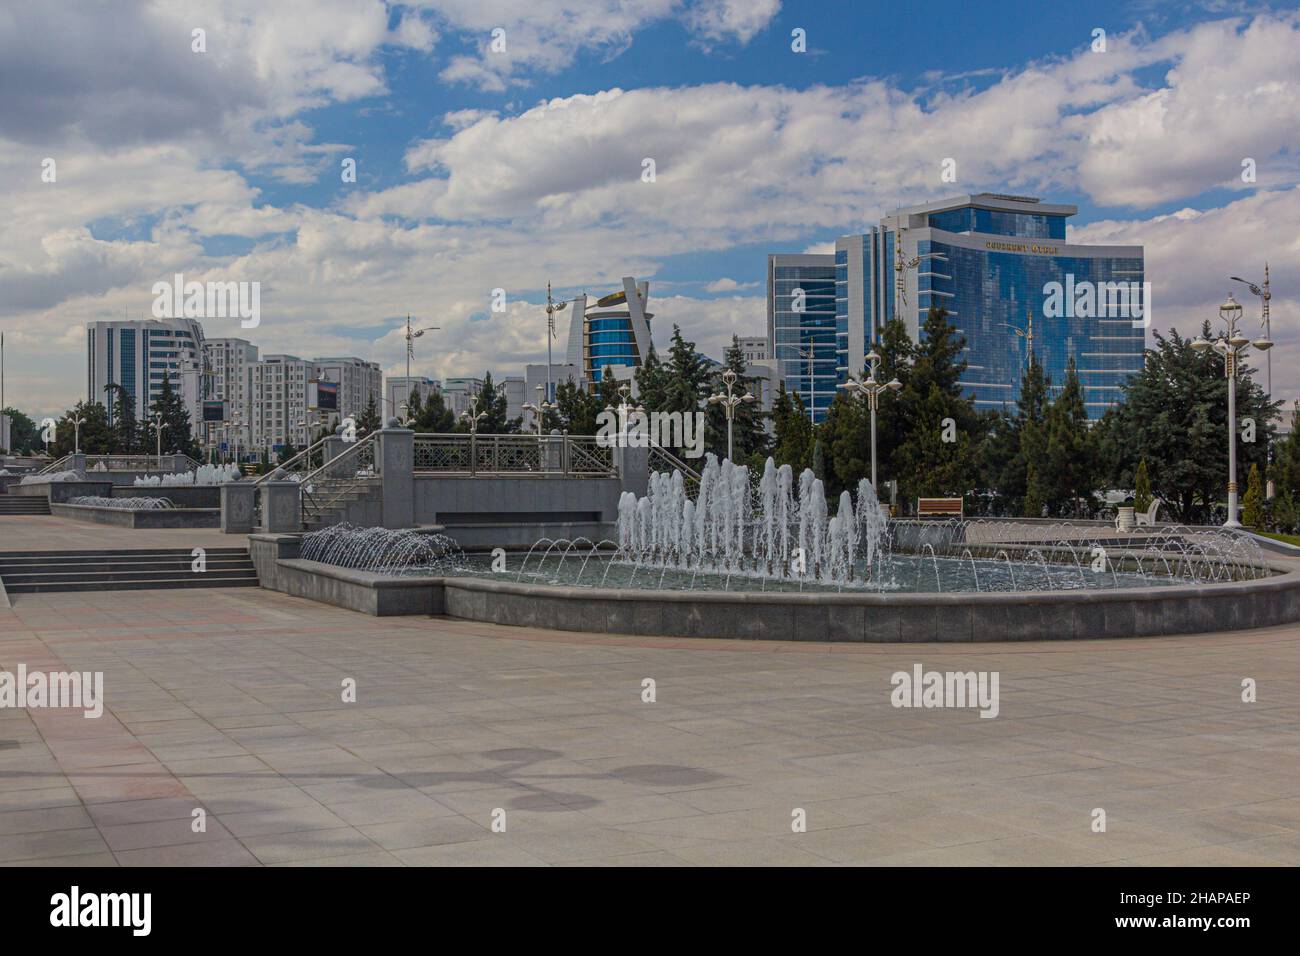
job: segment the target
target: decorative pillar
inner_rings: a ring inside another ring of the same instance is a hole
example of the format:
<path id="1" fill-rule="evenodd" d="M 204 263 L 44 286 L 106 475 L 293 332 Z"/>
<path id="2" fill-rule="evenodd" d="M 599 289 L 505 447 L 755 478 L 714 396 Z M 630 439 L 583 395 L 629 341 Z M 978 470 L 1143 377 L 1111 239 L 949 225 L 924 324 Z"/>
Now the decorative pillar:
<path id="1" fill-rule="evenodd" d="M 383 527 L 392 529 L 409 528 L 415 526 L 415 499 L 413 462 L 414 432 L 407 428 L 388 427 L 381 430 L 377 439 L 376 462 L 382 482 L 383 500 L 382 505 Z"/>

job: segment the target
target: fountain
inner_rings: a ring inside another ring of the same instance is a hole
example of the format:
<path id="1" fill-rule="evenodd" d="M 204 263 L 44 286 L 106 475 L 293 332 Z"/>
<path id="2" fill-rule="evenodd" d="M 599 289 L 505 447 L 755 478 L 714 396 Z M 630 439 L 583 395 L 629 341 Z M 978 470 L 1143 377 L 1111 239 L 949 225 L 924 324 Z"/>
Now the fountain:
<path id="1" fill-rule="evenodd" d="M 464 557 L 456 543 L 444 535 L 412 530 L 397 530 L 375 527 L 363 528 L 341 523 L 303 535 L 299 555 L 300 559 L 316 561 L 336 566 L 386 574 L 446 574 L 463 565 Z"/>

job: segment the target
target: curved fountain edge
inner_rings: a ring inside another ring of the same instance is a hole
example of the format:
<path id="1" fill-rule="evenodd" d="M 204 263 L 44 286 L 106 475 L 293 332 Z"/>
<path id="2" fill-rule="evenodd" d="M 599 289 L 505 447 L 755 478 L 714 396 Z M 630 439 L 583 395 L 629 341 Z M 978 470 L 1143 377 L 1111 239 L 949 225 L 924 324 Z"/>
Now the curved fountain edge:
<path id="1" fill-rule="evenodd" d="M 947 642 L 1049 640 L 1169 635 L 1245 629 L 1300 621 L 1300 571 L 1280 562 L 1267 562 L 1278 574 L 1266 579 L 1194 586 L 1049 592 L 945 593 L 740 593 L 571 588 L 452 576 L 386 576 L 278 555 L 273 536 L 250 535 L 250 546 L 264 586 L 377 615 L 435 614 L 504 625 L 645 636 L 708 637 L 835 642 Z"/>

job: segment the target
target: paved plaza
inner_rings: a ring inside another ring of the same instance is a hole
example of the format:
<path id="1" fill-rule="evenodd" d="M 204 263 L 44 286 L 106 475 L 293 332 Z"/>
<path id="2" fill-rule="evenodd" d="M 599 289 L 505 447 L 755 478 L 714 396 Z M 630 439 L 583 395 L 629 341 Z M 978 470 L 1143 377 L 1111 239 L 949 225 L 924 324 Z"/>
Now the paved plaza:
<path id="1" fill-rule="evenodd" d="M 263 590 L 215 590 L 19 595 L 0 615 L 0 669 L 103 671 L 107 709 L 99 720 L 57 710 L 0 710 L 0 862 L 11 865 L 883 864 L 1293 864 L 1300 860 L 1300 630 L 1292 627 L 1217 635 L 1104 642 L 903 646 L 668 640 L 532 631 L 442 619 L 377 619 Z M 927 669 L 1000 672 L 1000 714 L 983 720 L 975 710 L 893 708 L 890 675 L 919 663 Z M 1258 681 L 1258 703 L 1240 700 L 1244 677 Z M 1107 832 L 1091 832 L 1095 808 L 1106 810 Z M 342 683 L 356 680 L 356 703 L 342 701 Z M 791 832 L 796 808 L 806 813 L 807 832 Z M 655 703 L 642 702 L 645 678 L 655 681 Z M 193 832 L 196 808 L 206 810 L 206 832 Z"/>

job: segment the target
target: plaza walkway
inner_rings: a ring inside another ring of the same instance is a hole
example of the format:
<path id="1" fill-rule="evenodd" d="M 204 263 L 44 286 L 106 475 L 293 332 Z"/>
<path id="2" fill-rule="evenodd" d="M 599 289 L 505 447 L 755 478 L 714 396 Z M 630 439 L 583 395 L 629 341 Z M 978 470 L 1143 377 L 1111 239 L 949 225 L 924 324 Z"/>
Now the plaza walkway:
<path id="1" fill-rule="evenodd" d="M 646 639 L 529 631 L 441 619 L 376 619 L 270 592 L 234 590 L 22 595 L 0 613 L 0 669 L 103 671 L 107 711 L 97 720 L 76 712 L 0 709 L 0 861 L 6 864 L 203 865 L 707 864 L 1294 864 L 1300 861 L 1300 631 L 1293 627 L 1218 635 L 1102 642 L 963 646 L 825 645 Z M 927 670 L 992 670 L 1000 673 L 1000 714 L 983 720 L 975 710 L 894 709 L 890 675 L 919 663 Z M 1258 681 L 1258 703 L 1242 703 L 1241 682 Z M 1096 808 L 1106 810 L 1106 833 L 1091 832 Z M 808 832 L 791 832 L 794 811 L 805 812 Z M 206 833 L 191 829 L 195 809 L 206 811 Z M 655 681 L 656 703 L 642 702 L 645 678 Z M 356 681 L 356 703 L 340 699 L 347 679 Z"/>

